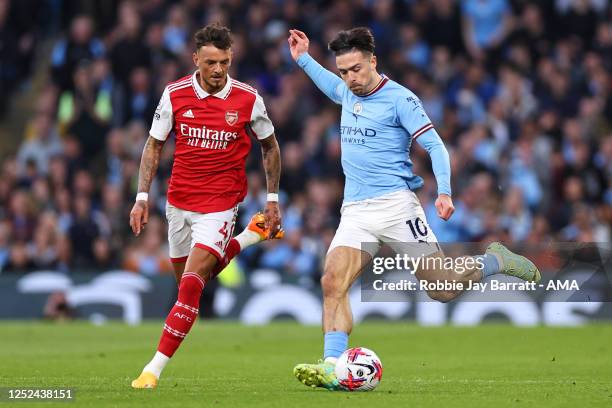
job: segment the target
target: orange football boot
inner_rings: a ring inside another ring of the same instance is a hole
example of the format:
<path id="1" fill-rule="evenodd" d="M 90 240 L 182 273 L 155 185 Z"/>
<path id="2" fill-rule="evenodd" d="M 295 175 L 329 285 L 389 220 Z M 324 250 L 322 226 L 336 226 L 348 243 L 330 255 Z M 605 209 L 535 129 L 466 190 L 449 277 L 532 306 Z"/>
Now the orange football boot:
<path id="1" fill-rule="evenodd" d="M 273 238 L 268 238 L 270 230 L 265 228 L 265 217 L 262 212 L 258 212 L 253 215 L 247 227 L 247 229 L 258 234 L 262 240 L 273 239 L 282 239 L 284 236 L 284 231 L 282 228 L 277 231 L 272 237 Z"/>

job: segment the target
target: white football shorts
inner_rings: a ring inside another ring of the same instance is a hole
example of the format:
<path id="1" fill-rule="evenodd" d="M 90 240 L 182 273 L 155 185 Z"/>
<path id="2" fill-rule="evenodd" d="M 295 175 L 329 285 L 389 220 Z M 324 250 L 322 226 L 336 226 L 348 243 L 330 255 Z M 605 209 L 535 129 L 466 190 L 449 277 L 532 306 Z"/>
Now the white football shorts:
<path id="1" fill-rule="evenodd" d="M 402 190 L 371 199 L 346 203 L 342 206 L 340 224 L 329 248 L 328 253 L 337 247 L 344 246 L 366 251 L 374 258 L 382 243 L 387 243 L 393 248 L 393 243 L 427 243 L 431 245 L 413 245 L 421 252 L 425 251 L 424 255 L 429 255 L 439 250 L 436 237 L 427 222 L 424 211 L 415 193 L 410 190 Z"/>
<path id="2" fill-rule="evenodd" d="M 238 205 L 225 211 L 210 213 L 200 213 L 180 209 L 166 202 L 166 216 L 168 224 L 169 255 L 173 263 L 185 262 L 192 247 L 198 247 L 204 249 L 213 254 L 220 261 L 224 258 L 226 248 L 233 234 L 238 211 Z"/>

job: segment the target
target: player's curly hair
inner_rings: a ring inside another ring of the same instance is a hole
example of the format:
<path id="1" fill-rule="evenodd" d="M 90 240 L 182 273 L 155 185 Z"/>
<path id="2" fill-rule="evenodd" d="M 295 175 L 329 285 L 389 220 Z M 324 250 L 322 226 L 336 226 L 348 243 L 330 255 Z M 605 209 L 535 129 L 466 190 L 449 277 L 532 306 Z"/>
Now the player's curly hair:
<path id="1" fill-rule="evenodd" d="M 333 40 L 329 43 L 328 47 L 336 56 L 355 50 L 357 50 L 368 53 L 374 53 L 375 47 L 375 40 L 369 28 L 365 27 L 358 27 L 348 30 L 340 31 Z"/>
<path id="2" fill-rule="evenodd" d="M 213 23 L 202 28 L 195 33 L 194 38 L 196 46 L 196 50 L 203 46 L 211 44 L 217 48 L 225 50 L 229 49 L 233 42 L 230 29 L 217 23 Z"/>

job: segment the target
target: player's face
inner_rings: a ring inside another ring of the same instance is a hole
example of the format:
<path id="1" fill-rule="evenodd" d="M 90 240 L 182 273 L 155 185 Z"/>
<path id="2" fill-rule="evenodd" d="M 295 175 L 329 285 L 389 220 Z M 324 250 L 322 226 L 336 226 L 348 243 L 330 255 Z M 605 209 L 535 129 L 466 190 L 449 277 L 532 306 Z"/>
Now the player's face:
<path id="1" fill-rule="evenodd" d="M 375 86 L 376 76 L 376 56 L 359 51 L 352 51 L 336 56 L 336 64 L 342 78 L 350 90 L 356 95 L 362 95 L 367 93 Z"/>
<path id="2" fill-rule="evenodd" d="M 212 93 L 221 89 L 225 85 L 228 71 L 231 64 L 232 53 L 230 49 L 225 50 L 217 48 L 213 45 L 203 45 L 193 55 L 193 60 L 199 71 L 201 79 L 204 83 L 207 92 Z"/>

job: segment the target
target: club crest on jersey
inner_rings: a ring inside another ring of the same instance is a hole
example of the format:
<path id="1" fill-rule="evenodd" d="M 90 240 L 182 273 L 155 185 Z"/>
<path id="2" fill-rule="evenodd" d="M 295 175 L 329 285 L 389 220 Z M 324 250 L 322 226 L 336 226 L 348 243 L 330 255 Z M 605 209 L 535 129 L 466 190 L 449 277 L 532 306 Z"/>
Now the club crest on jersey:
<path id="1" fill-rule="evenodd" d="M 362 112 L 363 108 L 361 103 L 360 102 L 356 102 L 354 105 L 353 109 L 353 113 L 356 114 L 360 114 Z"/>
<path id="2" fill-rule="evenodd" d="M 237 123 L 238 119 L 238 112 L 236 111 L 226 111 L 225 118 L 226 122 L 230 125 L 233 125 Z"/>

